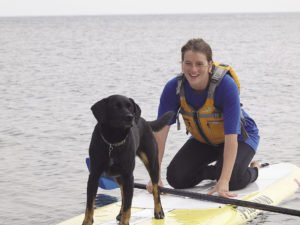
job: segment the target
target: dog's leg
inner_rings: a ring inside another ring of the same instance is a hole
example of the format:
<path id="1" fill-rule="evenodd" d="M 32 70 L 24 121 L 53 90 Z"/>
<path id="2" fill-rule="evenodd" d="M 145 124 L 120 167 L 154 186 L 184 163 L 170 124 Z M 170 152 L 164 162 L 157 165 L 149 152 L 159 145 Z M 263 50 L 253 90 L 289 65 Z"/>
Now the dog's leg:
<path id="1" fill-rule="evenodd" d="M 121 214 L 120 219 L 119 225 L 129 225 L 129 222 L 131 214 L 131 207 L 133 195 L 133 176 L 132 174 L 130 175 L 122 175 L 121 180 L 122 186 L 120 186 L 122 190 L 121 189 L 122 197 L 122 205 L 120 213 Z"/>
<path id="2" fill-rule="evenodd" d="M 122 210 L 123 212 L 124 203 L 123 198 L 124 200 L 123 186 L 122 181 L 120 177 L 117 177 L 115 178 L 118 184 L 119 184 L 121 195 L 121 202 L 122 202 L 120 211 L 116 218 L 119 222 L 121 220 Z"/>
<path id="3" fill-rule="evenodd" d="M 154 217 L 157 219 L 162 219 L 164 218 L 164 214 L 160 198 L 160 191 L 158 186 L 159 178 L 159 171 L 158 158 L 157 154 L 152 154 L 155 152 L 143 151 L 139 150 L 137 154 L 144 164 L 150 176 L 153 187 L 153 191 L 154 205 Z M 149 141 L 148 145 L 152 145 L 150 149 L 157 149 L 155 144 L 150 144 L 150 142 Z M 147 151 L 149 148 L 148 146 Z"/>
<path id="4" fill-rule="evenodd" d="M 98 170 L 100 171 L 90 173 L 87 186 L 87 202 L 86 207 L 85 216 L 84 220 L 82 224 L 85 225 L 92 225 L 93 223 L 94 206 L 95 198 L 97 193 L 98 185 L 98 181 L 101 174 L 102 173 L 100 169 Z"/>

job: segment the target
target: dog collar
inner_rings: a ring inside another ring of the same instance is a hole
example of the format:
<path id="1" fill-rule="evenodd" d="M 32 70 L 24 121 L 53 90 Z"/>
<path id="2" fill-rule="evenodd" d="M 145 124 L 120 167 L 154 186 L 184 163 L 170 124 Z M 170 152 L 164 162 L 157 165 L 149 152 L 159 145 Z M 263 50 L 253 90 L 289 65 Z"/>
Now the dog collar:
<path id="1" fill-rule="evenodd" d="M 101 137 L 105 143 L 109 146 L 109 158 L 114 147 L 118 147 L 124 144 L 126 141 L 128 135 L 124 138 L 125 139 L 121 141 L 116 143 L 111 143 L 107 141 L 104 137 L 102 133 L 101 134 L 100 133 Z"/>

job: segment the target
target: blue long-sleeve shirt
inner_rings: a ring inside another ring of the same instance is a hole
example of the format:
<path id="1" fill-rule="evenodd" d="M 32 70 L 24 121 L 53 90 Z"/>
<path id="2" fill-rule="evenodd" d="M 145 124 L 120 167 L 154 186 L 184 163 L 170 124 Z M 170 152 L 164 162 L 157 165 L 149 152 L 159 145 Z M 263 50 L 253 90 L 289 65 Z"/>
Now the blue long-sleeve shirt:
<path id="1" fill-rule="evenodd" d="M 251 146 L 253 150 L 257 150 L 258 145 L 259 141 L 259 131 L 254 121 L 242 108 L 242 112 L 245 120 L 245 128 L 247 132 L 249 137 L 247 140 L 243 140 L 241 133 L 240 122 L 240 101 L 239 92 L 237 86 L 234 81 L 229 75 L 225 75 L 223 79 L 220 83 L 216 88 L 214 96 L 214 103 L 215 107 L 222 111 L 224 119 L 224 134 L 238 134 L 238 140 L 243 141 Z M 159 107 L 158 112 L 158 117 L 159 117 L 168 111 L 174 111 L 176 114 L 180 106 L 180 102 L 179 95 L 176 94 L 177 83 L 177 79 L 175 76 L 173 79 L 169 80 L 165 86 L 161 95 Z M 187 81 L 184 84 L 184 91 L 186 100 L 188 104 L 192 106 L 196 110 L 201 108 L 204 104 L 206 100 L 208 93 L 208 89 L 200 92 L 193 90 Z M 174 124 L 176 122 L 176 118 L 174 117 L 170 124 Z"/>

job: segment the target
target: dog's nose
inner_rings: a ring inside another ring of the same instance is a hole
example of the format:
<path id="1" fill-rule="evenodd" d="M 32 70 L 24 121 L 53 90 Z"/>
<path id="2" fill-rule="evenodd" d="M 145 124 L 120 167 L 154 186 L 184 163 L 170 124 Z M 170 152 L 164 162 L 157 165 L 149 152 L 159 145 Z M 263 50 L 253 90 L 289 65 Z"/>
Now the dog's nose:
<path id="1" fill-rule="evenodd" d="M 125 115 L 125 120 L 129 122 L 133 120 L 133 116 L 131 115 L 127 115 L 126 117 Z"/>

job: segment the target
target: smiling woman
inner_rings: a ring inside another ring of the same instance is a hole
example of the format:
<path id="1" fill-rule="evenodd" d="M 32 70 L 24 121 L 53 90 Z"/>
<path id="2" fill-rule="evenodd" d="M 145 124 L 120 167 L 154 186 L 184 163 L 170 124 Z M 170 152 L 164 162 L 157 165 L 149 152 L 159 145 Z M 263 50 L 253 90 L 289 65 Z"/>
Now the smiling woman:
<path id="1" fill-rule="evenodd" d="M 165 86 L 160 101 L 158 117 L 168 111 L 172 111 L 181 113 L 186 126 L 187 132 L 192 135 L 180 149 L 170 163 L 167 169 L 167 180 L 170 185 L 175 188 L 190 188 L 195 186 L 204 180 L 217 180 L 216 186 L 208 194 L 218 193 L 222 197 L 233 197 L 236 195 L 229 191 L 241 189 L 253 182 L 257 179 L 259 166 L 249 167 L 250 162 L 255 154 L 259 140 L 258 130 L 255 123 L 245 111 L 241 109 L 239 94 L 239 82 L 235 73 L 231 67 L 213 62 L 211 47 L 201 38 L 189 40 L 181 49 L 182 65 L 182 73 L 170 80 Z M 156 133 L 156 139 L 158 143 L 160 165 L 163 157 L 165 145 L 169 130 L 169 127 Z M 151 182 L 149 182 L 148 189 L 151 192 Z M 174 118 L 171 124 L 175 122 Z"/>
<path id="2" fill-rule="evenodd" d="M 209 45 L 203 41 L 189 41 L 182 49 L 182 71 L 185 75 L 185 77 L 193 89 L 198 90 L 196 91 L 201 91 L 205 90 L 208 84 L 209 80 L 209 73 L 211 73 L 213 64 L 212 63 L 212 51 Z"/>
<path id="3" fill-rule="evenodd" d="M 209 81 L 209 77 L 206 74 L 210 71 L 212 67 L 212 63 L 208 64 L 205 55 L 201 53 L 195 53 L 191 51 L 187 51 L 185 55 L 185 59 L 182 63 L 182 71 L 184 71 L 185 77 L 188 81 L 192 88 L 198 91 L 202 91 L 206 88 Z"/>

